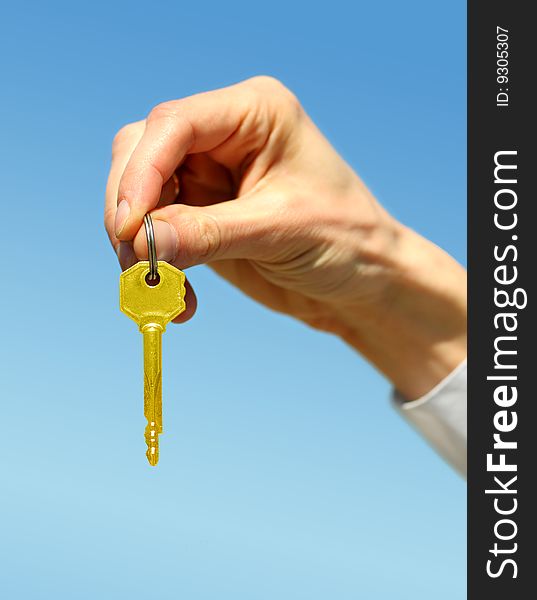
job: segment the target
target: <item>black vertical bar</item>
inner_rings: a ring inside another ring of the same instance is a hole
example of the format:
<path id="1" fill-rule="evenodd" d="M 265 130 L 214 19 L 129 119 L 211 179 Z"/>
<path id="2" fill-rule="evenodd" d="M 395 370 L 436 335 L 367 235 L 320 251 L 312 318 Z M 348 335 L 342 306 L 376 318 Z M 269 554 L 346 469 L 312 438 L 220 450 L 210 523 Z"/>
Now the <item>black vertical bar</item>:
<path id="1" fill-rule="evenodd" d="M 535 45 L 536 27 L 530 15 L 534 3 L 518 1 L 468 0 L 468 170 L 469 278 L 469 378 L 468 411 L 469 440 L 468 455 L 468 598 L 481 600 L 537 598 L 537 539 L 536 535 L 537 481 L 532 462 L 537 459 L 537 387 L 532 378 L 537 372 L 534 349 L 537 332 L 535 317 L 535 268 L 537 232 L 533 215 L 537 206 L 536 101 Z M 502 460 L 514 471 L 499 471 Z M 500 168 L 495 172 L 496 162 L 516 168 Z M 487 468 L 487 454 L 491 463 Z"/>

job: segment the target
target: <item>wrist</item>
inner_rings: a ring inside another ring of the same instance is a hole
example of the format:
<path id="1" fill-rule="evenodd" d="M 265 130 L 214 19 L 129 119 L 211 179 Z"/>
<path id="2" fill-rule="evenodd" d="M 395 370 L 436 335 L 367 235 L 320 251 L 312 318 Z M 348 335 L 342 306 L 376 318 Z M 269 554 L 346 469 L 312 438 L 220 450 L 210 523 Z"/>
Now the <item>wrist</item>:
<path id="1" fill-rule="evenodd" d="M 405 398 L 412 400 L 427 393 L 462 362 L 466 355 L 466 273 L 462 266 L 440 248 L 398 223 L 394 223 L 396 235 L 391 235 L 394 241 L 388 254 L 382 259 L 385 282 L 382 294 L 371 303 L 360 302 L 337 307 L 338 334 L 348 343 L 360 352 L 385 375 Z"/>

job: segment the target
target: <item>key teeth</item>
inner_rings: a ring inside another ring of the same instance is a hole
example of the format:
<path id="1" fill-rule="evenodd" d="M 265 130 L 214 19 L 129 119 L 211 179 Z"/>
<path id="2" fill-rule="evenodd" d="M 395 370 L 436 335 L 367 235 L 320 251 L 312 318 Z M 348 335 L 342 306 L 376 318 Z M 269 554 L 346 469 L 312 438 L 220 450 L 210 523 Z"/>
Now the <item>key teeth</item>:
<path id="1" fill-rule="evenodd" d="M 147 419 L 147 424 L 144 435 L 147 448 L 146 456 L 150 465 L 154 466 L 158 463 L 159 457 L 159 434 L 162 433 L 162 415 L 161 392 L 161 373 L 160 370 L 152 377 L 145 373 L 144 399 L 144 413 Z"/>
<path id="2" fill-rule="evenodd" d="M 145 440 L 147 447 L 146 456 L 150 465 L 154 466 L 158 463 L 159 457 L 159 441 L 158 437 L 160 432 L 159 430 L 160 428 L 154 423 L 152 424 L 148 422 L 148 424 L 145 429 L 145 435 L 144 433 Z"/>

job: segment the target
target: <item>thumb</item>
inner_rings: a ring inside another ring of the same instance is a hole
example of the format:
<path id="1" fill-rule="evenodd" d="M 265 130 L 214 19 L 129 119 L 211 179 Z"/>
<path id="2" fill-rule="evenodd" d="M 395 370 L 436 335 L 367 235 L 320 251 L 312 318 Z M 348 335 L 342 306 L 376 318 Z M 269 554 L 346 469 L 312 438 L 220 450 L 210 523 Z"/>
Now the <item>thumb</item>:
<path id="1" fill-rule="evenodd" d="M 279 246 L 275 243 L 285 232 L 284 222 L 285 214 L 280 202 L 273 198 L 265 199 L 258 194 L 250 194 L 237 199 L 203 207 L 175 204 L 151 211 L 158 259 L 167 261 L 182 269 L 220 259 L 246 259 L 269 260 L 276 255 Z M 137 258 L 146 259 L 148 255 L 145 231 L 143 226 L 135 236 L 133 247 Z"/>

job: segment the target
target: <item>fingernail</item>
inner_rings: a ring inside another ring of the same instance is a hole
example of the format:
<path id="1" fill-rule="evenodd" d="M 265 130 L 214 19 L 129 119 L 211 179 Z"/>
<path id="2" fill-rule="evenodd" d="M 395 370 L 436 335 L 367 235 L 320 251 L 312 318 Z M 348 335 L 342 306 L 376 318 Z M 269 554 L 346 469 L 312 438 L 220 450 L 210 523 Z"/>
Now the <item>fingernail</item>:
<path id="1" fill-rule="evenodd" d="M 175 230 L 168 222 L 159 220 L 154 220 L 153 223 L 157 254 L 157 259 L 165 261 L 173 261 L 177 254 L 177 235 Z"/>
<path id="2" fill-rule="evenodd" d="M 126 242 L 122 241 L 117 245 L 116 251 L 118 259 L 123 271 L 127 269 L 134 265 L 138 260 L 134 252 L 131 242 Z"/>
<path id="3" fill-rule="evenodd" d="M 130 205 L 126 200 L 122 200 L 117 208 L 115 220 L 115 230 L 116 236 L 120 235 L 127 221 L 130 214 Z"/>

